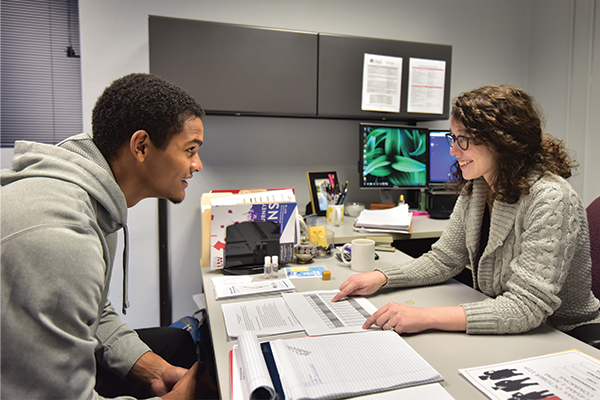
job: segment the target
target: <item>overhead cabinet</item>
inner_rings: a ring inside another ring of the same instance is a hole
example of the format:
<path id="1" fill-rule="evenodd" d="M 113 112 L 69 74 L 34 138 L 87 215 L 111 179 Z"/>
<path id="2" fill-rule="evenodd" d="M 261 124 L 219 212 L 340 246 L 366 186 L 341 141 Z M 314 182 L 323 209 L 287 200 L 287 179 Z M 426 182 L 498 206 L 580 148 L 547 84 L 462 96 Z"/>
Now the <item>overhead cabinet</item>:
<path id="1" fill-rule="evenodd" d="M 150 71 L 183 87 L 197 99 L 208 114 L 250 115 L 358 119 L 414 120 L 447 119 L 450 88 L 450 78 L 452 46 L 429 44 L 266 28 L 195 20 L 149 16 Z M 363 111 L 363 77 L 365 69 L 365 53 L 402 59 L 402 67 L 397 76 L 401 83 L 398 94 L 400 106 L 397 111 Z M 443 87 L 437 89 L 438 101 L 443 95 L 443 104 L 433 112 L 408 112 L 408 95 L 410 74 L 409 61 L 412 57 L 444 62 L 445 67 L 442 73 Z"/>

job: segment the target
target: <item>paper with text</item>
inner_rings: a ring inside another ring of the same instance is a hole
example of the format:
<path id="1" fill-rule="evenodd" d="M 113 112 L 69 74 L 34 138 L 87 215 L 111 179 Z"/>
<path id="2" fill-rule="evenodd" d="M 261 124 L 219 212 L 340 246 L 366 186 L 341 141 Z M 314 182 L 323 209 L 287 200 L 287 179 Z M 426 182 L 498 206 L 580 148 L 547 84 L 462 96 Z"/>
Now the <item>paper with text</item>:
<path id="1" fill-rule="evenodd" d="M 600 399 L 600 361 L 576 350 L 564 352 L 480 367 L 462 369 L 458 370 L 476 387 L 491 399 L 537 399 L 548 398 L 566 400 L 574 400 L 578 399 L 595 400 Z"/>
<path id="2" fill-rule="evenodd" d="M 334 303 L 330 300 L 340 291 L 336 290 L 329 291 L 320 291 L 282 294 L 283 298 L 294 315 L 308 334 L 313 336 L 339 333 L 360 332 L 364 331 L 362 327 L 363 323 L 378 309 L 368 300 L 361 297 L 347 297 Z"/>
<path id="3" fill-rule="evenodd" d="M 382 55 L 364 53 L 362 94 L 361 109 L 367 111 L 393 112 L 398 113 L 400 110 L 400 102 L 402 75 L 402 58 Z"/>
<path id="4" fill-rule="evenodd" d="M 290 311 L 282 298 L 269 298 L 242 302 L 224 304 L 221 306 L 228 335 L 232 338 L 239 337 L 243 331 L 252 331 L 259 337 L 302 331 L 303 328 Z"/>
<path id="5" fill-rule="evenodd" d="M 269 280 L 245 283 L 219 285 L 214 287 L 215 300 L 234 298 L 246 296 L 256 296 L 274 294 L 282 292 L 290 292 L 295 290 L 295 287 L 289 279 L 283 279 L 279 280 Z"/>
<path id="6" fill-rule="evenodd" d="M 271 345 L 286 397 L 293 399 L 311 399 L 342 398 L 440 381 L 444 379 L 396 333 L 389 331 L 374 331 L 361 333 L 312 337 L 305 337 L 272 341 Z"/>
<path id="7" fill-rule="evenodd" d="M 434 60 L 415 58 L 410 58 L 409 63 L 409 79 L 407 112 L 422 113 L 443 114 L 446 62 L 439 60 Z"/>

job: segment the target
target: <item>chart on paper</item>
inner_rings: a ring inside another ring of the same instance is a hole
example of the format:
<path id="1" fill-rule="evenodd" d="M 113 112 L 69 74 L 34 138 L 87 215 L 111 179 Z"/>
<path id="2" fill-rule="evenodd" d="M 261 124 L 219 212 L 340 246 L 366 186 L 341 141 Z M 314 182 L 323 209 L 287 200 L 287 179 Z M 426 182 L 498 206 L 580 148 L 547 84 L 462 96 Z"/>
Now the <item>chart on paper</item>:
<path id="1" fill-rule="evenodd" d="M 349 297 L 334 303 L 330 300 L 339 292 L 336 290 L 332 291 L 324 291 L 282 294 L 283 298 L 308 335 L 319 335 L 362 331 L 362 325 L 377 309 L 371 302 L 364 298 L 358 297 Z"/>

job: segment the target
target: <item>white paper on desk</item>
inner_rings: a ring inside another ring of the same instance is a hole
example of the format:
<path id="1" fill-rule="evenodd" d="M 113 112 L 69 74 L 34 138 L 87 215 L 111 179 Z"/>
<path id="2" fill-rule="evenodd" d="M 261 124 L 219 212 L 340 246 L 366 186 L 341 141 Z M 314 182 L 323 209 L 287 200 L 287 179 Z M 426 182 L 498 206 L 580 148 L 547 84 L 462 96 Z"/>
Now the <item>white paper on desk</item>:
<path id="1" fill-rule="evenodd" d="M 362 297 L 347 297 L 337 302 L 331 302 L 331 299 L 340 291 L 336 290 L 330 291 L 320 291 L 282 294 L 283 298 L 294 315 L 307 333 L 307 334 L 313 336 L 354 332 L 363 332 L 362 324 L 378 309 L 370 301 Z"/>
<path id="2" fill-rule="evenodd" d="M 252 282 L 252 276 L 246 275 L 243 275 L 239 276 L 228 276 L 216 277 L 212 277 L 211 280 L 212 281 L 214 286 L 222 285 L 237 284 Z"/>
<path id="3" fill-rule="evenodd" d="M 281 279 L 279 280 L 269 280 L 245 283 L 235 284 L 219 285 L 214 287 L 215 300 L 217 300 L 234 298 L 246 296 L 253 296 L 266 295 L 294 291 L 295 287 L 289 279 Z"/>
<path id="4" fill-rule="evenodd" d="M 473 368 L 460 369 L 459 372 L 464 376 L 476 387 L 491 399 L 501 400 L 510 398 L 507 393 L 521 392 L 522 398 L 546 398 L 553 395 L 560 399 L 584 399 L 589 400 L 600 399 L 600 361 L 576 350 L 551 354 L 542 356 Z"/>
<path id="5" fill-rule="evenodd" d="M 280 297 L 241 302 L 222 304 L 222 310 L 228 335 L 232 338 L 238 338 L 243 331 L 252 331 L 259 337 L 302 331 L 302 327 L 288 308 L 284 300 Z"/>
<path id="6" fill-rule="evenodd" d="M 443 377 L 397 334 L 386 330 L 341 335 L 313 336 L 271 341 L 270 344 L 286 397 L 292 399 L 320 399 L 343 398 L 364 394 L 442 381 Z"/>

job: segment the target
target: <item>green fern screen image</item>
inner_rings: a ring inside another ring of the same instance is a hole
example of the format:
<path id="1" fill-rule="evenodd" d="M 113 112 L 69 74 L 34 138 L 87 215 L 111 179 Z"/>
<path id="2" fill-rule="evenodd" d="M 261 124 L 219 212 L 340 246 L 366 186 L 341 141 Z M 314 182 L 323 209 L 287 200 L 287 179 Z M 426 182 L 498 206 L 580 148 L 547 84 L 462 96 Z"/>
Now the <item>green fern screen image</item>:
<path id="1" fill-rule="evenodd" d="M 397 127 L 363 126 L 363 185 L 368 186 L 380 187 L 391 186 L 424 186 L 426 182 L 427 139 L 425 130 Z"/>

